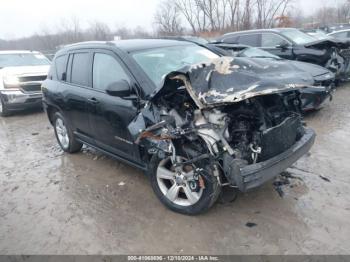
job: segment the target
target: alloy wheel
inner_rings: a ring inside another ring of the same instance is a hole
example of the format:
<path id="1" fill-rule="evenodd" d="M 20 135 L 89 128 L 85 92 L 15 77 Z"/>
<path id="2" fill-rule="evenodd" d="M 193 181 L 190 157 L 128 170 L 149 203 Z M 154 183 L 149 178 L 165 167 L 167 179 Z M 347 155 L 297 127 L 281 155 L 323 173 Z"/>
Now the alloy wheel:
<path id="1" fill-rule="evenodd" d="M 57 118 L 55 125 L 56 133 L 57 133 L 57 137 L 62 147 L 66 149 L 69 147 L 69 139 L 68 132 L 63 120 L 61 118 Z"/>
<path id="2" fill-rule="evenodd" d="M 201 198 L 203 194 L 203 188 L 201 187 L 195 188 L 197 183 L 195 181 L 194 174 L 195 174 L 193 166 L 189 165 L 185 165 L 180 167 L 174 168 L 169 157 L 160 162 L 156 172 L 157 182 L 159 187 L 164 196 L 173 203 L 180 206 L 191 206 L 197 203 Z M 184 161 L 184 159 L 177 157 L 178 161 Z"/>

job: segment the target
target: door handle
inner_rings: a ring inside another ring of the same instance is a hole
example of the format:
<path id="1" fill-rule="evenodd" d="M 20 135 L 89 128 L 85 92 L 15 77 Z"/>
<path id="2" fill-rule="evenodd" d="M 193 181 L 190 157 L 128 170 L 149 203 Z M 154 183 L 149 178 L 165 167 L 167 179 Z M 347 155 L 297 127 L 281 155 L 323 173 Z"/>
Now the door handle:
<path id="1" fill-rule="evenodd" d="M 99 102 L 96 98 L 92 98 L 87 100 L 89 101 L 89 102 L 93 104 L 99 104 Z"/>

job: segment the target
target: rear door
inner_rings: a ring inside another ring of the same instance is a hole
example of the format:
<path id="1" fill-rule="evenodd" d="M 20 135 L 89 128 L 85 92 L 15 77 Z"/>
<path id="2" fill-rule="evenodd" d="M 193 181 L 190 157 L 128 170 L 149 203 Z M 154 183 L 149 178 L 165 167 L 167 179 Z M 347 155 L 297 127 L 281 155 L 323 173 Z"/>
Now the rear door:
<path id="1" fill-rule="evenodd" d="M 262 33 L 261 36 L 261 48 L 273 54 L 286 59 L 293 59 L 293 48 L 292 44 L 288 40 L 281 36 L 275 33 Z M 287 43 L 288 43 L 288 47 L 281 47 Z"/>
<path id="2" fill-rule="evenodd" d="M 139 156 L 137 148 L 127 128 L 128 126 L 136 116 L 138 112 L 138 99 L 126 99 L 121 97 L 111 96 L 106 93 L 107 87 L 111 84 L 122 80 L 126 80 L 130 86 L 135 86 L 136 82 L 124 64 L 114 52 L 106 50 L 95 50 L 93 56 L 93 94 L 89 99 L 93 101 L 90 105 L 90 121 L 94 134 L 96 144 L 100 147 L 107 151 L 133 161 L 138 160 Z"/>
<path id="3" fill-rule="evenodd" d="M 88 101 L 92 94 L 92 77 L 91 73 L 92 63 L 92 52 L 88 50 L 80 50 L 69 53 L 66 81 L 64 83 L 62 92 L 65 108 L 65 116 L 70 123 L 74 131 L 74 133 L 88 143 L 93 143 L 93 134 L 89 124 L 88 105 Z"/>
<path id="4" fill-rule="evenodd" d="M 253 34 L 237 34 L 230 36 L 228 36 L 222 40 L 224 43 L 235 44 L 240 44 L 249 46 L 254 47 L 259 47 L 260 45 L 260 34 L 256 33 L 251 33 Z"/>

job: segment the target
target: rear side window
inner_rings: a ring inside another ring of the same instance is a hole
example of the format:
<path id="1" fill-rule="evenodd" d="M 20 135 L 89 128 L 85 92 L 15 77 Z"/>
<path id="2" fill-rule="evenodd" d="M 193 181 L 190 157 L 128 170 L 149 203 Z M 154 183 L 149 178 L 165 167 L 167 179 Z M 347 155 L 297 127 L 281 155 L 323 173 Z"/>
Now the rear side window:
<path id="1" fill-rule="evenodd" d="M 55 66 L 56 70 L 57 78 L 59 81 L 66 80 L 62 78 L 66 72 L 67 60 L 67 55 L 62 55 L 64 56 L 57 57 L 55 60 Z"/>
<path id="2" fill-rule="evenodd" d="M 105 91 L 107 87 L 113 83 L 123 80 L 127 80 L 130 84 L 130 79 L 126 72 L 120 64 L 115 58 L 110 55 L 101 53 L 97 53 L 94 55 L 93 70 L 93 88 Z"/>
<path id="3" fill-rule="evenodd" d="M 241 35 L 238 40 L 239 43 L 242 44 L 254 47 L 258 47 L 259 45 L 259 34 L 252 34 L 250 35 Z"/>
<path id="4" fill-rule="evenodd" d="M 76 53 L 73 55 L 73 59 L 71 73 L 71 83 L 83 86 L 89 86 L 90 60 L 90 54 L 88 53 Z"/>
<path id="5" fill-rule="evenodd" d="M 267 34 L 262 34 L 262 47 L 276 47 L 276 46 L 284 44 L 287 41 L 278 35 L 269 33 L 265 33 Z"/>
<path id="6" fill-rule="evenodd" d="M 233 44 L 237 44 L 238 42 L 238 40 L 239 36 L 231 36 L 227 38 L 225 38 L 223 42 Z"/>

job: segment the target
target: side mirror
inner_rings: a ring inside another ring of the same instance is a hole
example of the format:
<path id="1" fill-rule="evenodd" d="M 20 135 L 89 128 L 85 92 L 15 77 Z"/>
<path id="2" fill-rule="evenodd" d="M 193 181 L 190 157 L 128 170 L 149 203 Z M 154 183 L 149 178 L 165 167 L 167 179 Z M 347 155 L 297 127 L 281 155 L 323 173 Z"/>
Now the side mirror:
<path id="1" fill-rule="evenodd" d="M 121 81 L 114 82 L 109 85 L 106 90 L 107 94 L 109 94 L 110 96 L 123 97 L 121 98 L 132 96 L 130 95 L 135 95 L 135 93 L 128 81 L 124 80 L 119 80 Z"/>
<path id="2" fill-rule="evenodd" d="M 285 41 L 280 44 L 275 47 L 277 48 L 286 49 L 291 45 L 287 42 Z"/>

